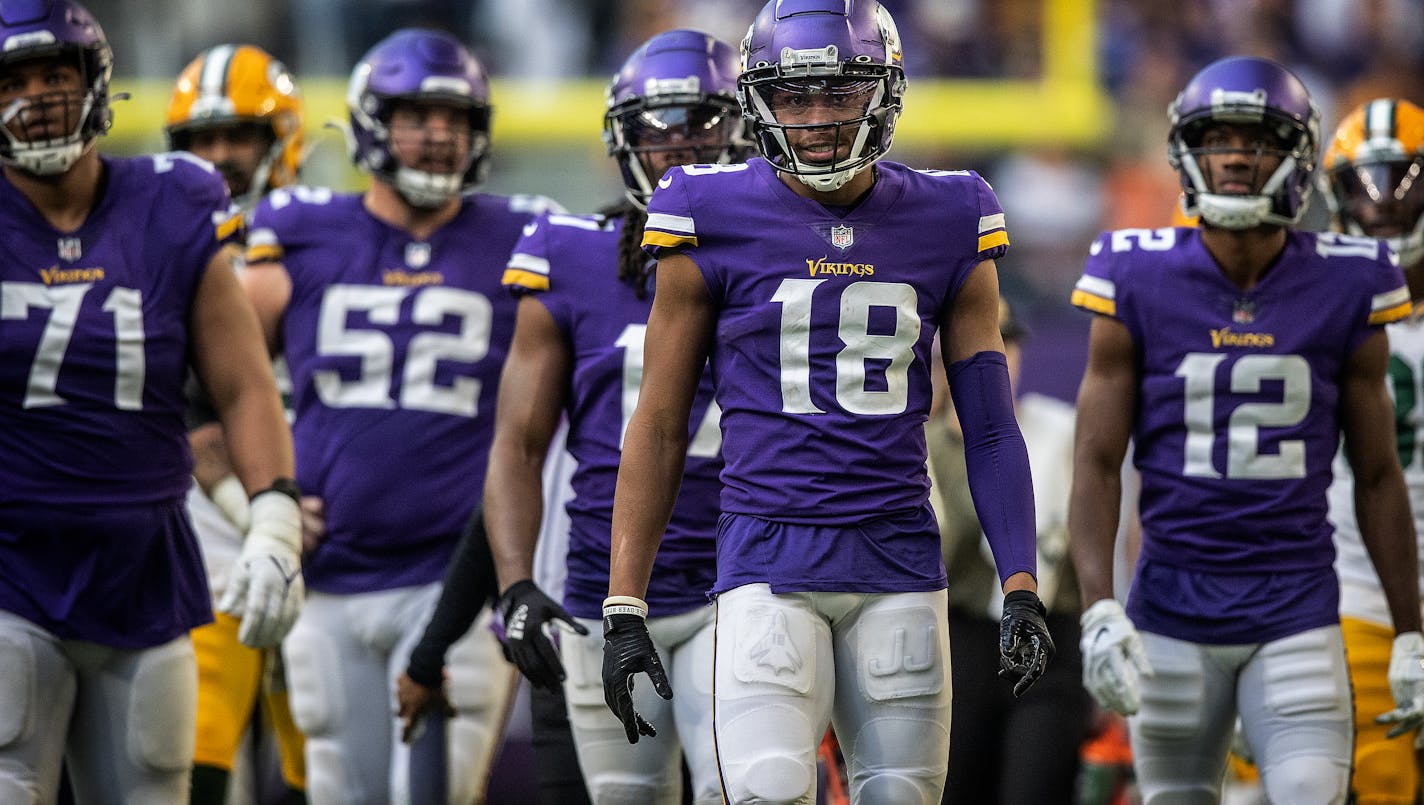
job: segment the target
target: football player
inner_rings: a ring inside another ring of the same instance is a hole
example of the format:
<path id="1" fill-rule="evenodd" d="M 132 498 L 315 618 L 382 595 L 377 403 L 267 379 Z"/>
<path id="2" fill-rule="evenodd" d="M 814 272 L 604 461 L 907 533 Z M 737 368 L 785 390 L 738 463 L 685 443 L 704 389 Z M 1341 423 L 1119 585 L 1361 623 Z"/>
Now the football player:
<path id="1" fill-rule="evenodd" d="M 0 521 L 0 801 L 55 803 L 63 762 L 78 802 L 175 803 L 188 799 L 194 745 L 197 671 L 189 631 L 213 617 L 200 554 L 184 504 L 192 467 L 183 421 L 185 368 L 192 362 L 227 433 L 233 468 L 250 499 L 247 535 L 231 573 L 222 607 L 239 618 L 238 637 L 250 646 L 276 646 L 294 621 L 301 601 L 299 514 L 290 436 L 257 319 L 244 297 L 223 245 L 237 227 L 222 179 L 207 162 L 179 153 L 124 159 L 100 157 L 94 142 L 110 128 L 111 49 L 96 19 L 74 0 L 6 0 L 0 4 L 0 215 L 6 222 L 0 246 Z"/>
<path id="2" fill-rule="evenodd" d="M 1419 637 L 1420 612 L 1415 535 L 1392 429 L 1392 408 L 1385 384 L 1389 353 L 1383 326 L 1409 315 L 1409 292 L 1391 252 L 1375 239 L 1294 229 L 1306 209 L 1318 149 L 1318 114 L 1306 86 L 1288 70 L 1264 58 L 1236 57 L 1212 63 L 1194 76 L 1170 107 L 1169 161 L 1181 176 L 1186 214 L 1200 217 L 1201 229 L 1113 230 L 1095 240 L 1072 303 L 1092 313 L 1088 363 L 1079 393 L 1069 540 L 1086 608 L 1081 619 L 1085 685 L 1104 707 L 1129 716 L 1134 765 L 1144 802 L 1217 802 L 1236 716 L 1271 802 L 1344 803 L 1347 793 L 1354 730 L 1325 493 L 1340 436 L 1356 481 L 1354 507 L 1393 620 L 1395 701 L 1407 717 L 1417 718 L 1424 686 Z M 1119 508 L 1120 466 L 1130 436 L 1140 477 L 1141 553 L 1125 609 L 1112 598 L 1112 558 Z"/>
<path id="3" fill-rule="evenodd" d="M 675 164 L 740 162 L 749 147 L 735 93 L 738 60 L 735 48 L 696 31 L 677 30 L 655 35 L 628 58 L 609 86 L 604 137 L 623 174 L 627 203 L 600 217 L 545 216 L 526 231 L 511 257 L 504 284 L 521 298 L 510 357 L 504 368 L 484 498 L 486 522 L 502 594 L 500 604 L 510 656 L 537 689 L 565 689 L 578 758 L 592 803 L 604 805 L 681 802 L 683 752 L 691 772 L 694 803 L 721 803 L 711 731 L 712 611 L 704 595 L 715 579 L 713 544 L 718 508 L 721 435 L 709 377 L 704 373 L 689 424 L 691 444 L 678 499 L 653 574 L 648 601 L 657 611 L 648 628 L 673 677 L 688 694 L 673 707 L 645 687 L 639 691 L 639 710 L 666 725 L 660 740 L 626 746 L 637 739 L 602 703 L 600 618 L 608 581 L 609 526 L 623 430 L 638 394 L 647 317 L 652 301 L 649 259 L 640 248 L 647 202 L 657 181 Z M 544 458 L 564 410 L 569 412 L 568 450 L 576 461 L 570 515 L 568 573 L 561 607 L 533 582 L 533 557 L 540 526 Z M 559 622 L 568 626 L 556 648 L 545 629 Z"/>
<path id="4" fill-rule="evenodd" d="M 488 169 L 490 110 L 485 69 L 459 41 L 442 32 L 405 28 L 373 45 L 353 69 L 347 94 L 351 158 L 374 179 L 361 195 L 300 186 L 275 190 L 259 203 L 252 217 L 243 280 L 258 309 L 270 346 L 284 352 L 292 377 L 298 476 L 321 502 L 326 531 L 306 558 L 311 605 L 284 647 L 292 712 L 306 739 L 307 791 L 313 803 L 432 802 L 443 788 L 451 802 L 467 803 L 481 796 L 515 678 L 489 628 L 476 628 L 452 647 L 449 666 L 450 696 L 456 715 L 435 745 L 443 755 L 432 758 L 401 743 L 391 691 L 440 593 L 439 583 L 483 480 L 499 376 L 514 327 L 515 300 L 499 285 L 504 267 L 522 228 L 547 204 L 545 200 L 474 193 Z M 448 778 L 409 774 L 410 767 L 448 767 Z"/>
<path id="5" fill-rule="evenodd" d="M 1358 805 L 1413 805 L 1420 779 L 1413 743 L 1398 736 L 1415 733 L 1419 723 L 1397 720 L 1398 711 L 1380 724 L 1376 718 L 1396 707 L 1389 672 L 1391 654 L 1404 659 L 1410 651 L 1392 652 L 1394 641 L 1418 638 L 1396 638 L 1386 601 L 1353 513 L 1354 485 L 1345 459 L 1337 454 L 1334 481 L 1329 490 L 1330 520 L 1335 527 L 1336 569 L 1340 583 L 1340 615 L 1352 682 L 1356 731 L 1352 792 Z M 1385 239 L 1399 256 L 1412 301 L 1424 298 L 1424 146 L 1424 109 L 1402 99 L 1378 98 L 1351 111 L 1339 125 L 1323 159 L 1327 196 L 1336 215 L 1336 228 L 1351 235 Z M 1393 390 L 1395 436 L 1414 515 L 1416 538 L 1424 532 L 1424 460 L 1418 453 L 1424 437 L 1424 346 L 1424 327 L 1416 313 L 1386 327 L 1390 353 L 1388 374 Z"/>
<path id="6" fill-rule="evenodd" d="M 771 0 L 760 12 L 743 41 L 738 93 L 762 155 L 743 164 L 676 167 L 660 179 L 649 204 L 643 244 L 658 258 L 656 292 L 645 335 L 643 384 L 626 432 L 612 518 L 611 576 L 604 606 L 604 697 L 633 738 L 654 730 L 634 705 L 634 675 L 644 672 L 664 699 L 674 693 L 647 628 L 649 579 L 693 440 L 687 424 L 709 356 L 722 418 L 724 472 L 716 547 L 714 725 L 719 768 L 728 801 L 811 802 L 816 797 L 816 747 L 831 722 L 844 750 L 852 800 L 867 803 L 938 803 L 945 784 L 950 703 L 946 584 L 936 521 L 929 504 L 923 424 L 929 407 L 931 344 L 938 329 L 966 436 L 970 479 L 1006 594 L 1002 636 L 1004 670 L 1022 694 L 1041 674 L 1053 651 L 1035 588 L 1035 520 L 1027 455 L 1015 419 L 998 320 L 996 259 L 1008 245 L 1002 213 L 990 187 L 973 172 L 915 171 L 885 160 L 905 89 L 900 42 L 891 16 L 873 0 Z"/>
<path id="7" fill-rule="evenodd" d="M 180 74 L 169 103 L 165 131 L 170 147 L 199 156 L 216 166 L 240 210 L 248 212 L 264 192 L 296 182 L 303 151 L 303 101 L 288 70 L 268 53 L 253 45 L 222 44 L 200 53 Z M 194 803 L 224 803 L 237 750 L 251 720 L 261 685 L 268 688 L 260 700 L 266 725 L 274 729 L 281 757 L 283 778 L 295 799 L 305 786 L 302 740 L 288 709 L 279 651 L 260 652 L 240 644 L 236 620 L 219 612 L 214 623 L 194 630 L 192 637 L 198 661 L 198 725 L 192 797 Z M 246 498 L 230 466 L 221 431 L 200 389 L 190 386 L 189 439 L 195 460 L 193 485 L 187 497 L 214 599 L 220 599 L 247 520 Z M 234 244 L 235 258 L 240 259 L 240 246 Z"/>

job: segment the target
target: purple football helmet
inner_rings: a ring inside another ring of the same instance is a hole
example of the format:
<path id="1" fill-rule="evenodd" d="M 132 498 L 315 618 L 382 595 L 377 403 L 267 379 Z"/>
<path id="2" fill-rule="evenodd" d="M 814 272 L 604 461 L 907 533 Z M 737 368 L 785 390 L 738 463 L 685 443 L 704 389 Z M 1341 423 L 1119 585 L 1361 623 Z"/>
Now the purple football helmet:
<path id="1" fill-rule="evenodd" d="M 604 118 L 604 142 L 620 167 L 628 200 L 644 210 L 661 173 L 650 159 L 653 154 L 675 151 L 691 154 L 691 162 L 723 164 L 743 161 L 752 148 L 735 94 L 739 63 L 735 50 L 729 45 L 698 31 L 672 30 L 652 37 L 630 55 L 607 88 L 607 111 Z"/>
<path id="2" fill-rule="evenodd" d="M 1307 210 L 1319 140 L 1319 112 L 1303 82 L 1286 68 L 1265 58 L 1233 57 L 1214 62 L 1197 73 L 1170 106 L 1169 162 L 1179 173 L 1184 193 L 1183 208 L 1188 216 L 1200 216 L 1205 223 L 1228 229 L 1247 229 L 1263 224 L 1290 226 L 1298 222 Z M 1256 195 L 1231 195 L 1214 193 L 1212 184 L 1204 170 L 1202 139 L 1207 129 L 1217 123 L 1263 126 L 1278 139 L 1281 163 Z"/>
<path id="3" fill-rule="evenodd" d="M 93 143 L 95 138 L 106 133 L 112 124 L 109 89 L 112 66 L 112 53 L 101 27 L 85 8 L 73 0 L 4 0 L 0 5 L 0 73 L 17 61 L 52 56 L 72 57 L 86 89 L 81 99 L 63 98 L 51 93 L 16 99 L 0 112 L 4 137 L 0 144 L 0 161 L 34 174 L 58 174 L 68 170 Z M 31 141 L 20 140 L 9 128 L 9 123 L 26 109 L 61 104 L 66 107 L 66 135 Z"/>
<path id="4" fill-rule="evenodd" d="M 350 124 L 348 147 L 354 164 L 390 182 L 406 201 L 417 207 L 434 208 L 481 183 L 487 174 L 491 110 L 486 72 L 476 57 L 453 36 L 435 30 L 405 29 L 395 32 L 373 46 L 356 65 L 350 79 L 347 96 Z M 406 168 L 391 149 L 390 121 L 394 103 L 414 101 L 453 104 L 467 109 L 472 133 L 467 165 L 446 175 Z"/>
<path id="5" fill-rule="evenodd" d="M 738 80 L 738 96 L 763 156 L 779 170 L 794 175 L 813 189 L 824 192 L 837 189 L 889 151 L 906 86 L 899 35 L 891 15 L 874 0 L 771 0 L 761 9 L 741 45 L 743 71 Z M 802 119 L 798 111 L 817 105 L 832 106 L 842 112 L 832 121 Z"/>

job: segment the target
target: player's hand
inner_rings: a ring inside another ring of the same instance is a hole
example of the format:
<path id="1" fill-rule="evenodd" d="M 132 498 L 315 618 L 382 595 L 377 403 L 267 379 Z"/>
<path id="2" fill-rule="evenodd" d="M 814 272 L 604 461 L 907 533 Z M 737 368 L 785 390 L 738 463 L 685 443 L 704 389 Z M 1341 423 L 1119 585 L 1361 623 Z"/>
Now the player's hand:
<path id="1" fill-rule="evenodd" d="M 299 547 L 301 530 L 299 509 L 295 498 L 284 491 L 268 489 L 255 496 L 251 502 L 251 525 L 236 563 L 227 591 L 218 607 L 220 611 L 241 619 L 238 636 L 243 644 L 257 649 L 278 646 L 297 620 L 303 599 L 304 587 L 300 571 Z"/>
<path id="2" fill-rule="evenodd" d="M 430 688 L 416 682 L 407 674 L 403 672 L 397 680 L 397 694 L 398 716 L 402 722 L 401 741 L 408 744 L 418 738 L 425 723 L 424 718 L 428 713 L 440 713 L 447 719 L 455 717 L 454 707 L 450 704 L 443 688 Z"/>
<path id="3" fill-rule="evenodd" d="M 580 624 L 562 607 L 542 592 L 532 580 L 525 579 L 511 585 L 500 597 L 500 611 L 503 615 L 505 652 L 507 657 L 534 686 L 552 691 L 558 691 L 566 675 L 555 647 L 545 631 L 545 625 L 560 621 L 580 634 L 587 635 L 588 629 Z"/>
<path id="4" fill-rule="evenodd" d="M 1046 609 L 1035 592 L 1027 590 L 1014 590 L 1005 595 L 1000 627 L 1000 669 L 999 676 L 1014 683 L 1013 692 L 1019 698 L 1042 676 L 1055 653 L 1055 647 L 1045 622 Z"/>
<path id="5" fill-rule="evenodd" d="M 1419 632 L 1407 632 L 1399 635 L 1394 639 L 1388 673 L 1388 677 L 1396 705 L 1395 709 L 1376 717 L 1376 723 L 1392 725 L 1387 734 L 1388 739 L 1419 731 L 1424 724 L 1424 636 Z"/>
<path id="6" fill-rule="evenodd" d="M 632 698 L 635 675 L 640 672 L 646 673 L 656 693 L 664 699 L 672 699 L 673 692 L 646 626 L 645 615 L 626 613 L 604 615 L 605 642 L 602 672 L 606 704 L 623 724 L 629 744 L 637 744 L 640 735 L 656 736 L 656 728 L 634 710 Z"/>
<path id="7" fill-rule="evenodd" d="M 303 496 L 300 501 L 301 517 L 301 541 L 303 554 L 312 553 L 326 533 L 326 526 L 324 518 L 324 499 L 318 496 Z"/>
<path id="8" fill-rule="evenodd" d="M 1140 676 L 1153 674 L 1145 653 L 1140 635 L 1127 617 L 1120 604 L 1112 599 L 1101 599 L 1081 615 L 1081 648 L 1083 660 L 1083 684 L 1103 708 L 1125 715 L 1135 714 L 1141 705 Z"/>

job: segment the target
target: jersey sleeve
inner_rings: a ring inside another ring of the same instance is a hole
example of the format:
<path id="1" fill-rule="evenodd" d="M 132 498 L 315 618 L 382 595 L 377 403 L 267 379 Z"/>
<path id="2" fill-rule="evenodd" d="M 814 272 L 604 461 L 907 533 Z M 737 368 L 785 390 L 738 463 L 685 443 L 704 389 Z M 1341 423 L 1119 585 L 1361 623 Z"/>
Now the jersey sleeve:
<path id="1" fill-rule="evenodd" d="M 243 217 L 231 201 L 224 181 L 211 165 L 184 152 L 154 155 L 153 163 L 154 178 L 162 181 L 165 188 L 159 225 L 167 231 L 173 244 L 192 249 L 191 260 L 203 268 L 221 246 L 237 239 L 242 233 Z"/>
<path id="2" fill-rule="evenodd" d="M 298 187 L 276 189 L 261 200 L 248 218 L 245 262 L 252 265 L 264 263 L 279 263 L 283 261 L 287 245 L 295 243 L 303 227 L 302 210 L 310 205 L 324 205 L 332 202 L 333 193 L 325 188 Z"/>
<path id="3" fill-rule="evenodd" d="M 1111 234 L 1104 231 L 1091 245 L 1082 275 L 1074 286 L 1070 299 L 1072 305 L 1089 312 L 1118 318 L 1116 281 L 1112 269 L 1111 252 L 1107 247 Z"/>
<path id="4" fill-rule="evenodd" d="M 974 178 L 980 215 L 978 219 L 976 264 L 988 260 L 998 260 L 1008 251 L 1009 241 L 1004 212 L 991 186 L 978 174 L 971 171 L 970 175 Z"/>
<path id="5" fill-rule="evenodd" d="M 503 286 L 515 297 L 549 290 L 550 286 L 548 251 L 548 230 L 552 227 L 546 213 L 525 225 L 511 255 L 502 279 Z"/>
<path id="6" fill-rule="evenodd" d="M 1379 327 L 1405 319 L 1410 315 L 1412 308 L 1410 293 L 1400 267 L 1398 255 L 1393 252 L 1383 240 L 1379 242 L 1380 253 L 1371 272 L 1374 278 L 1368 322 L 1371 327 Z"/>
<path id="7" fill-rule="evenodd" d="M 675 253 L 693 251 L 699 244 L 687 184 L 689 177 L 682 166 L 669 171 L 660 181 L 648 205 L 648 215 L 642 243 L 643 249 L 655 258 L 661 258 Z"/>

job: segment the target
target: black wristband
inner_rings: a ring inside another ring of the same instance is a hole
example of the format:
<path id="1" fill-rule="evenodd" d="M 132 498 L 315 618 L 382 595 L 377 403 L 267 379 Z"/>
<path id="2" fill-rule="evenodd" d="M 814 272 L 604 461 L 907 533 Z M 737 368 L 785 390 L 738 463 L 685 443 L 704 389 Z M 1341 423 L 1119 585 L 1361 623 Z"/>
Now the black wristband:
<path id="1" fill-rule="evenodd" d="M 1029 590 L 1014 590 L 1005 595 L 1004 603 L 1006 608 L 1016 607 L 1022 604 L 1030 606 L 1041 616 L 1046 616 L 1046 608 L 1037 594 Z"/>
<path id="2" fill-rule="evenodd" d="M 251 497 L 255 499 L 259 495 L 271 491 L 279 492 L 289 497 L 300 505 L 301 493 L 294 479 L 286 477 L 279 477 L 274 479 L 270 486 L 260 491 Z"/>

